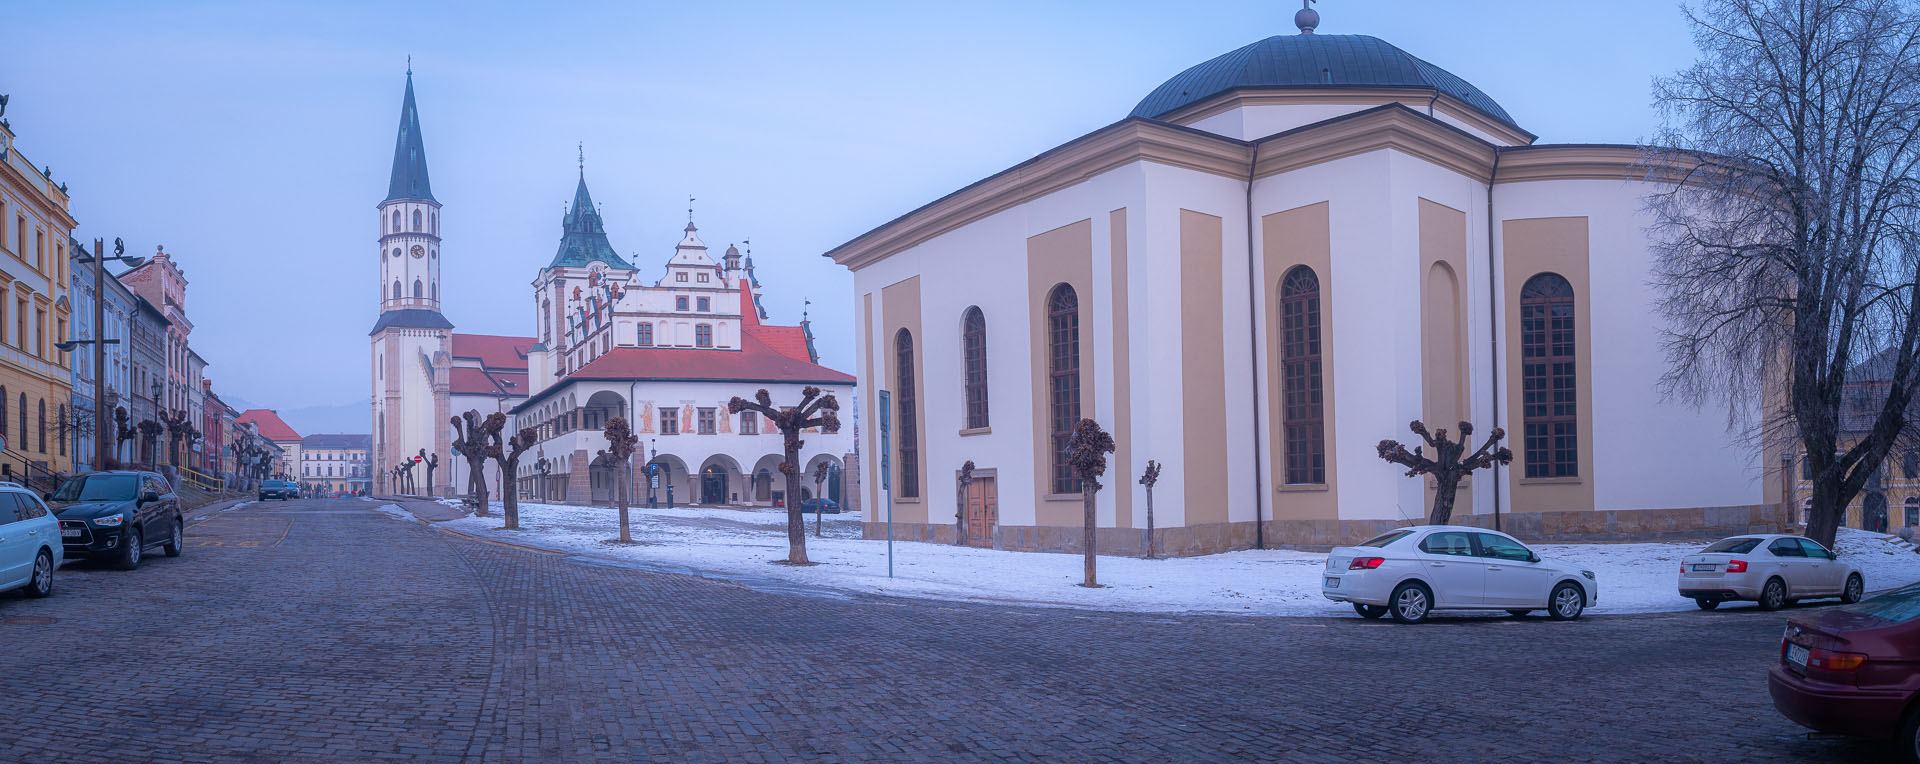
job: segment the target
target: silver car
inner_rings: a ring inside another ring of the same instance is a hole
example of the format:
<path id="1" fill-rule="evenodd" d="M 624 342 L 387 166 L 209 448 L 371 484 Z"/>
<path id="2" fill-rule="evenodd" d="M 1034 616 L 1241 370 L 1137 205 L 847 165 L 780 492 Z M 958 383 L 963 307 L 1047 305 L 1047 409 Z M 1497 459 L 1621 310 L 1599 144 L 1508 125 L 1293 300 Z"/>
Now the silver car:
<path id="1" fill-rule="evenodd" d="M 1839 560 L 1834 552 L 1812 540 L 1792 535 L 1755 534 L 1726 538 L 1681 561 L 1678 582 L 1679 595 L 1693 599 L 1701 609 L 1710 610 L 1729 600 L 1755 601 L 1762 610 L 1775 610 L 1795 600 L 1821 597 L 1839 597 L 1844 604 L 1857 602 L 1864 596 L 1864 577 L 1856 567 Z"/>

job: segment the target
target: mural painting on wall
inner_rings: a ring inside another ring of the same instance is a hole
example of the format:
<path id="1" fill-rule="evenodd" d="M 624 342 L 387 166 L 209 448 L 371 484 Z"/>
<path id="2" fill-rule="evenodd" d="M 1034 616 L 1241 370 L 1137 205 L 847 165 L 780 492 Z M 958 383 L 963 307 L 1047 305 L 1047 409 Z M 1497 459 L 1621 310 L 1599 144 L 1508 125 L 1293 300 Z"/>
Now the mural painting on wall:
<path id="1" fill-rule="evenodd" d="M 640 424 L 639 432 L 650 434 L 654 432 L 654 405 L 650 402 L 644 402 L 639 424 Z"/>

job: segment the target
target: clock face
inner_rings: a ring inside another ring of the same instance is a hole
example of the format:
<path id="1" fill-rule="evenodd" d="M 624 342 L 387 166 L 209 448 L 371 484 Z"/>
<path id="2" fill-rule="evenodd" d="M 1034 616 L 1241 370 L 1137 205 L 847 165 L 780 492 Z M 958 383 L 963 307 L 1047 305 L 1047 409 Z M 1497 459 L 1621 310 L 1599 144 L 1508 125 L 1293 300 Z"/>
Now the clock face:
<path id="1" fill-rule="evenodd" d="M 411 249 L 411 255 L 415 258 L 423 258 L 425 255 L 425 248 L 419 245 L 414 245 Z"/>

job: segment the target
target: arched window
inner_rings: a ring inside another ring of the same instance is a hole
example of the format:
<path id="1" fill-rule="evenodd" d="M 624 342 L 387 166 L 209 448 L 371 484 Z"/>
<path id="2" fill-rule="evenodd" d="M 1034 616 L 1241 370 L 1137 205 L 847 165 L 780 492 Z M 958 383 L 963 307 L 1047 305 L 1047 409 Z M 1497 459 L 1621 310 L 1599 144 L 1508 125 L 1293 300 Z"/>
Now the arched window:
<path id="1" fill-rule="evenodd" d="M 413 228 L 412 230 L 417 232 L 422 230 L 423 219 L 421 211 L 415 210 L 413 213 Z"/>
<path id="2" fill-rule="evenodd" d="M 976 306 L 967 309 L 963 316 L 963 343 L 966 419 L 968 429 L 985 428 L 989 426 L 989 416 L 986 347 L 986 328 L 982 311 Z"/>
<path id="3" fill-rule="evenodd" d="M 401 216 L 400 211 L 396 209 L 392 214 L 391 232 L 398 233 L 401 231 Z"/>
<path id="4" fill-rule="evenodd" d="M 19 393 L 18 398 L 18 433 L 21 441 L 17 447 L 19 451 L 24 452 L 29 448 L 28 412 L 27 399 L 25 393 Z"/>
<path id="5" fill-rule="evenodd" d="M 896 334 L 896 366 L 895 395 L 899 470 L 898 496 L 905 498 L 919 497 L 918 478 L 919 472 L 914 377 L 914 351 L 910 332 L 903 328 Z"/>
<path id="6" fill-rule="evenodd" d="M 412 293 L 414 298 L 418 299 L 423 297 L 423 283 L 420 279 L 416 279 L 413 285 Z"/>
<path id="7" fill-rule="evenodd" d="M 1523 412 L 1525 476 L 1529 478 L 1578 477 L 1578 459 L 1574 292 L 1567 280 L 1555 273 L 1540 273 L 1527 280 L 1520 294 Z"/>
<path id="8" fill-rule="evenodd" d="M 1324 405 L 1320 286 L 1315 272 L 1306 266 L 1297 266 L 1287 273 L 1280 287 L 1280 331 L 1282 391 L 1281 409 L 1283 425 L 1285 483 L 1290 484 L 1325 484 Z"/>
<path id="9" fill-rule="evenodd" d="M 436 303 L 438 299 L 437 286 L 437 282 L 430 285 L 430 293 L 431 299 Z"/>
<path id="10" fill-rule="evenodd" d="M 1047 314 L 1047 341 L 1049 353 L 1049 400 L 1052 437 L 1052 493 L 1061 494 L 1079 493 L 1082 487 L 1069 462 L 1068 449 L 1073 429 L 1080 418 L 1080 363 L 1077 295 L 1070 285 L 1060 284 L 1049 294 Z"/>
<path id="11" fill-rule="evenodd" d="M 41 453 L 47 453 L 47 421 L 45 399 L 40 399 L 37 404 L 38 444 L 37 450 Z"/>
<path id="12" fill-rule="evenodd" d="M 58 405 L 58 414 L 57 425 L 60 431 L 64 432 L 68 424 L 67 417 L 67 408 L 65 404 Z M 63 456 L 67 455 L 67 437 L 63 434 L 58 437 L 58 447 L 59 455 Z"/>
<path id="13" fill-rule="evenodd" d="M 0 386 L 0 437 L 4 437 L 8 435 L 8 423 L 7 412 L 8 400 L 6 394 L 5 386 Z"/>
<path id="14" fill-rule="evenodd" d="M 431 233 L 437 236 L 438 232 L 438 220 L 437 211 L 431 214 Z"/>
<path id="15" fill-rule="evenodd" d="M 1920 497 L 1910 497 L 1905 500 L 1903 521 L 1906 527 L 1913 527 L 1920 526 Z"/>
<path id="16" fill-rule="evenodd" d="M 393 282 L 392 293 L 392 299 L 399 300 L 402 296 L 402 291 L 401 282 L 397 279 Z"/>
<path id="17" fill-rule="evenodd" d="M 711 325 L 705 324 L 699 324 L 695 326 L 695 345 L 702 348 L 711 347 L 713 342 Z"/>

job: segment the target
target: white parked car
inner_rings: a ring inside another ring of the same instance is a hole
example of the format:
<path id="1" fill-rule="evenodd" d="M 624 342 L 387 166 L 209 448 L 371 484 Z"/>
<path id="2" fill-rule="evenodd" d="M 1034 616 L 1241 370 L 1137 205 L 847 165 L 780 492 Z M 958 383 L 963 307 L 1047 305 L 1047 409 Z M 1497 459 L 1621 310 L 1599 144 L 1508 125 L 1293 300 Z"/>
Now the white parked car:
<path id="1" fill-rule="evenodd" d="M 27 596 L 44 597 L 52 593 L 53 572 L 63 563 L 64 550 L 58 521 L 36 495 L 15 483 L 0 483 L 0 592 L 24 587 Z"/>
<path id="2" fill-rule="evenodd" d="M 1790 535 L 1756 534 L 1726 538 L 1682 559 L 1678 579 L 1679 595 L 1693 599 L 1701 609 L 1711 609 L 1728 600 L 1756 601 L 1761 610 L 1773 610 L 1800 599 L 1838 596 L 1844 604 L 1858 602 L 1864 595 L 1864 577 L 1856 567 L 1837 559 L 1836 553 L 1809 539 Z"/>
<path id="3" fill-rule="evenodd" d="M 1418 623 L 1439 609 L 1503 609 L 1517 616 L 1544 608 L 1554 620 L 1572 620 L 1597 603 L 1598 587 L 1594 572 L 1539 557 L 1523 544 L 1504 533 L 1460 526 L 1421 526 L 1393 530 L 1355 546 L 1334 548 L 1329 554 L 1323 578 L 1323 595 L 1332 600 L 1351 603 L 1359 615 L 1370 619 L 1389 614 L 1401 623 Z"/>

